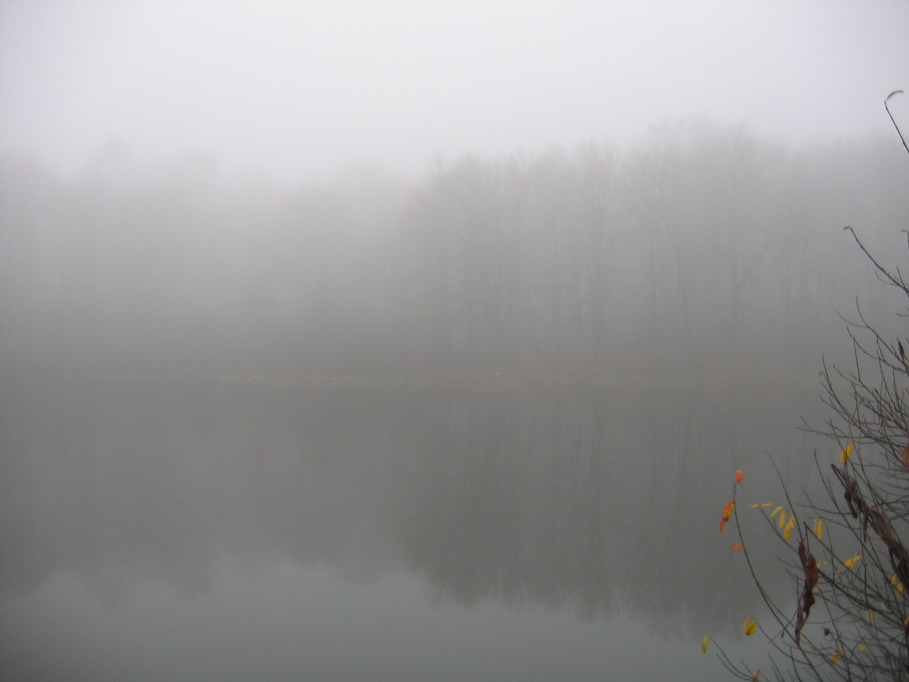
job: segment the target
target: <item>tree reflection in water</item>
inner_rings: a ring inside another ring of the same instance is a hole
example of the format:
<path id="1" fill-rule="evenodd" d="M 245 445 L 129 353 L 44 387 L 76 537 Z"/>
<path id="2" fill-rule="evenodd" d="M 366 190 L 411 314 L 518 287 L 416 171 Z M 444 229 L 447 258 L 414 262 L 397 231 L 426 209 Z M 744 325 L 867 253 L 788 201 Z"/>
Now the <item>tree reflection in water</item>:
<path id="1" fill-rule="evenodd" d="M 715 532 L 723 491 L 736 468 L 746 468 L 752 490 L 767 491 L 775 486 L 762 452 L 772 452 L 791 481 L 811 468 L 812 437 L 793 428 L 811 396 L 743 395 L 700 391 L 525 395 L 494 393 L 303 391 L 269 388 L 169 385 L 97 384 L 32 387 L 2 404 L 3 494 L 0 499 L 4 547 L 13 547 L 0 566 L 0 590 L 5 594 L 29 592 L 58 572 L 75 573 L 102 599 L 115 604 L 137 579 L 155 578 L 190 596 L 208 590 L 226 559 L 261 567 L 280 559 L 321 565 L 355 580 L 368 580 L 403 567 L 423 577 L 432 601 L 474 605 L 484 602 L 572 610 L 587 619 L 631 614 L 664 633 L 717 632 L 717 623 L 734 623 L 757 600 L 743 585 L 735 554 Z"/>

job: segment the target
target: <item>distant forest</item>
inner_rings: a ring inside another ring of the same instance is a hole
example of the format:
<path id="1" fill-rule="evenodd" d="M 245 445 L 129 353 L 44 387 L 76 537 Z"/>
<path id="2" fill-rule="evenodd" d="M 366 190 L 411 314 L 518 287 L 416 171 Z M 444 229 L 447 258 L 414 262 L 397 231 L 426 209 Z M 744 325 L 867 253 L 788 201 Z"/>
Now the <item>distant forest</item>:
<path id="1" fill-rule="evenodd" d="M 156 374 L 254 372 L 393 376 L 417 372 L 543 368 L 571 373 L 816 368 L 822 354 L 834 353 L 845 336 L 839 313 L 854 316 L 857 299 L 864 314 L 883 321 L 899 311 L 843 227 L 851 224 L 872 252 L 893 268 L 904 259 L 909 218 L 909 164 L 897 138 L 870 138 L 786 145 L 746 130 L 699 120 L 659 126 L 644 141 L 624 147 L 598 143 L 493 157 L 474 155 L 431 162 L 422 176 L 406 184 L 376 167 L 352 167 L 312 186 L 288 187 L 262 179 L 227 179 L 208 156 L 195 152 L 156 166 L 138 161 L 123 145 L 107 144 L 78 173 L 64 177 L 35 157 L 0 156 L 0 371 L 5 373 L 132 372 Z"/>

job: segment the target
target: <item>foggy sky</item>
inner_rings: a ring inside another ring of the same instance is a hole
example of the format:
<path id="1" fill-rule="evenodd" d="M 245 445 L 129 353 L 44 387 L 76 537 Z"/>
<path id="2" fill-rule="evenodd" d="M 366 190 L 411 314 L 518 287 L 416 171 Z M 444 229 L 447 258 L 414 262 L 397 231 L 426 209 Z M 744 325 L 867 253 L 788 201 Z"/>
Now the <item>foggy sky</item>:
<path id="1" fill-rule="evenodd" d="M 909 2 L 710 2 L 363 2 L 150 2 L 1 0 L 0 5 L 0 152 L 34 151 L 62 171 L 75 171 L 110 138 L 122 140 L 141 158 L 158 161 L 191 148 L 215 155 L 223 171 L 264 173 L 292 182 L 316 179 L 351 161 L 374 161 L 406 174 L 420 173 L 433 155 L 491 154 L 599 139 L 623 142 L 643 135 L 653 123 L 705 114 L 722 123 L 744 123 L 761 132 L 794 141 L 878 132 L 893 134 L 881 103 L 889 91 L 909 88 Z M 899 97 L 893 107 L 909 108 Z"/>

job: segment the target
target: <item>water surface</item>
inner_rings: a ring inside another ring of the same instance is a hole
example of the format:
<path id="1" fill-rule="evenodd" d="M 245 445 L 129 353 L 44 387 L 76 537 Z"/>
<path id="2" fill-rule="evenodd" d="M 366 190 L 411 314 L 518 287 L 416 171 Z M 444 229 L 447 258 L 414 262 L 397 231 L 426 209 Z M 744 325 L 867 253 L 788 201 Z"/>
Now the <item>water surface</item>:
<path id="1" fill-rule="evenodd" d="M 756 645 L 740 637 L 741 620 L 761 610 L 741 559 L 716 526 L 737 467 L 748 472 L 743 493 L 762 498 L 779 490 L 764 452 L 771 452 L 787 480 L 800 481 L 813 471 L 812 451 L 820 442 L 795 428 L 801 416 L 819 412 L 815 396 L 699 390 L 534 394 L 324 390 L 184 384 L 73 383 L 6 387 L 0 413 L 3 557 L 0 566 L 0 660 L 4 679 L 133 680 L 471 680 L 726 679 L 722 666 L 697 646 L 707 632 L 726 642 L 734 653 Z"/>

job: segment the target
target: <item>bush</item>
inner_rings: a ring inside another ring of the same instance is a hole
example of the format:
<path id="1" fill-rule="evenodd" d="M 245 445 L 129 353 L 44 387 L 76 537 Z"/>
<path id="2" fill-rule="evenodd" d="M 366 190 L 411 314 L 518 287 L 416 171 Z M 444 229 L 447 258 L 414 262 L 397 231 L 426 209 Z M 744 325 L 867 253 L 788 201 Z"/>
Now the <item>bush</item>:
<path id="1" fill-rule="evenodd" d="M 823 400 L 833 413 L 823 426 L 815 430 L 837 442 L 838 459 L 814 455 L 823 492 L 817 501 L 803 491 L 798 505 L 780 475 L 785 504 L 747 504 L 763 515 L 785 548 L 782 558 L 788 580 L 796 587 L 782 601 L 770 588 L 778 583 L 767 580 L 758 569 L 736 509 L 736 493 L 722 511 L 722 525 L 732 523 L 739 538 L 733 547 L 742 551 L 752 579 L 776 626 L 745 620 L 745 635 L 760 633 L 766 638 L 769 659 L 764 671 L 780 679 L 909 680 L 909 554 L 904 539 L 909 537 L 909 362 L 906 355 L 909 339 L 881 331 L 883 327 L 869 322 L 858 305 L 855 319 L 846 321 L 854 356 L 847 370 L 824 362 L 822 372 Z M 882 284 L 897 291 L 905 306 L 897 318 L 909 317 L 909 285 L 899 269 L 887 268 L 867 249 L 852 227 L 846 227 Z M 760 669 L 732 660 L 718 644 L 720 661 L 739 679 L 759 679 Z M 705 651 L 711 639 L 705 636 L 701 646 Z M 735 492 L 743 476 L 737 471 Z"/>

